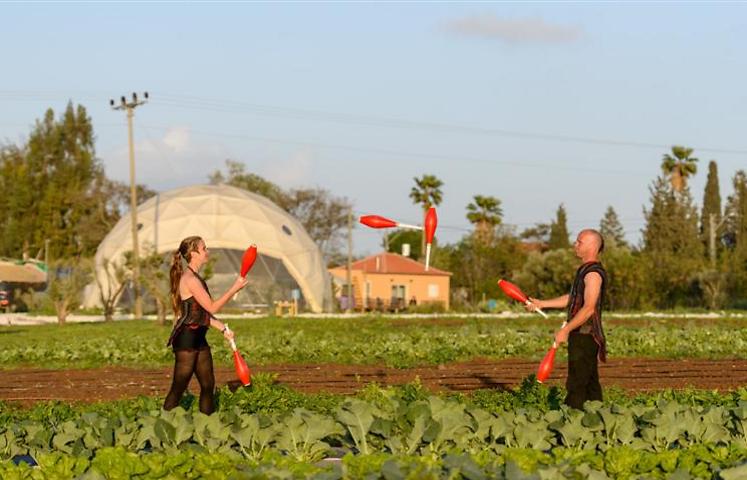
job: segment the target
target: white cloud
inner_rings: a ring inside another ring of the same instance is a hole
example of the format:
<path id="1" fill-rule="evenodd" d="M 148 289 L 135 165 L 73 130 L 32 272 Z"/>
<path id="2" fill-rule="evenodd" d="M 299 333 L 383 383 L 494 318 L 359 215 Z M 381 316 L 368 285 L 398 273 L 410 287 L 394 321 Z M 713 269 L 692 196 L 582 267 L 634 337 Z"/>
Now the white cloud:
<path id="1" fill-rule="evenodd" d="M 295 151 L 288 159 L 275 161 L 269 164 L 264 164 L 261 168 L 262 176 L 284 188 L 295 187 L 308 184 L 312 171 L 313 153 L 307 149 Z"/>
<path id="2" fill-rule="evenodd" d="M 164 130 L 140 126 L 135 132 L 136 139 L 135 152 L 137 182 L 158 190 L 169 189 L 187 185 L 208 183 L 209 174 L 217 170 L 226 171 L 225 162 L 227 158 L 244 163 L 247 171 L 258 174 L 285 189 L 309 185 L 313 176 L 314 151 L 310 148 L 299 148 L 289 152 L 285 149 L 262 148 L 250 154 L 239 155 L 222 142 L 203 141 L 198 137 L 193 136 L 189 127 L 174 126 Z M 108 152 L 101 152 L 107 176 L 113 179 L 129 183 L 129 152 L 126 144 Z"/>
<path id="3" fill-rule="evenodd" d="M 547 23 L 541 18 L 503 19 L 491 14 L 482 14 L 449 21 L 444 26 L 447 31 L 461 35 L 493 38 L 513 44 L 541 43 L 550 44 L 569 43 L 578 40 L 582 34 L 582 28 L 574 26 L 569 26 Z"/>
<path id="4" fill-rule="evenodd" d="M 176 152 L 181 152 L 186 150 L 190 144 L 190 131 L 188 127 L 175 127 L 168 130 L 162 139 L 162 143 L 173 151 Z"/>
<path id="5" fill-rule="evenodd" d="M 136 174 L 137 182 L 159 190 L 192 184 L 203 184 L 208 182 L 208 175 L 217 169 L 223 169 L 225 159 L 232 157 L 225 147 L 219 144 L 204 144 L 193 141 L 189 127 L 177 126 L 169 128 L 160 136 L 157 129 L 141 127 L 135 130 L 136 140 L 135 148 Z M 126 144 L 101 156 L 105 165 L 107 176 L 120 181 L 129 182 L 129 152 Z"/>

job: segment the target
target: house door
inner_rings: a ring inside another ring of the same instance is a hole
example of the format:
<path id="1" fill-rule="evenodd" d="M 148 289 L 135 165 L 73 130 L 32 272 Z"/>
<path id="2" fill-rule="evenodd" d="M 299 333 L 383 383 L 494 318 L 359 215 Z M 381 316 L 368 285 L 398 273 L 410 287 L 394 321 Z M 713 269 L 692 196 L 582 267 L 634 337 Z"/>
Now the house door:
<path id="1" fill-rule="evenodd" d="M 405 289 L 405 285 L 391 285 L 391 306 L 395 308 L 403 308 L 405 304 L 406 293 Z"/>

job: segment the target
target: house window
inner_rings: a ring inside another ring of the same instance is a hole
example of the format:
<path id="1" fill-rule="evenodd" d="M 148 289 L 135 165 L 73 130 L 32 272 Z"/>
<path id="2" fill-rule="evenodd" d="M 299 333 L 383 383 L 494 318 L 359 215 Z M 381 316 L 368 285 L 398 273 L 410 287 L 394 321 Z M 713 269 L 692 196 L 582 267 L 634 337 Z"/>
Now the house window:
<path id="1" fill-rule="evenodd" d="M 439 296 L 439 285 L 437 284 L 429 284 L 428 287 L 428 298 L 438 298 Z"/>
<path id="2" fill-rule="evenodd" d="M 392 285 L 391 290 L 392 298 L 402 299 L 406 298 L 406 286 L 404 285 Z"/>

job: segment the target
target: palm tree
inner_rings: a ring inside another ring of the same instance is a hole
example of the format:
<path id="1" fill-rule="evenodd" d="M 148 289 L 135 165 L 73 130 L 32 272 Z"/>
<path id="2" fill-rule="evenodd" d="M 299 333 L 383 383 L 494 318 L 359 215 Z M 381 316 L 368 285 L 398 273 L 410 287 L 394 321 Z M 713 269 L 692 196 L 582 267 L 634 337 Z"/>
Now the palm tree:
<path id="1" fill-rule="evenodd" d="M 414 179 L 416 186 L 412 188 L 409 196 L 415 204 L 421 204 L 424 212 L 427 212 L 430 207 L 440 205 L 442 198 L 442 192 L 440 188 L 443 186 L 443 182 L 434 175 L 425 174 L 420 178 L 414 177 Z"/>
<path id="2" fill-rule="evenodd" d="M 440 205 L 442 198 L 442 193 L 441 189 L 443 182 L 434 175 L 425 174 L 420 178 L 414 177 L 415 185 L 411 190 L 409 195 L 413 202 L 422 206 L 424 218 L 426 213 L 431 207 Z M 423 233 L 421 243 L 421 252 L 425 252 L 425 235 Z"/>
<path id="3" fill-rule="evenodd" d="M 689 176 L 694 175 L 697 171 L 697 166 L 698 158 L 692 157 L 693 149 L 680 146 L 672 146 L 672 154 L 664 154 L 662 162 L 662 170 L 665 174 L 670 176 L 670 181 L 673 188 L 676 192 L 681 192 L 685 187 Z"/>
<path id="4" fill-rule="evenodd" d="M 477 237 L 486 242 L 492 237 L 495 226 L 501 223 L 503 213 L 500 200 L 492 196 L 474 195 L 474 202 L 467 204 L 467 218 L 476 228 Z"/>

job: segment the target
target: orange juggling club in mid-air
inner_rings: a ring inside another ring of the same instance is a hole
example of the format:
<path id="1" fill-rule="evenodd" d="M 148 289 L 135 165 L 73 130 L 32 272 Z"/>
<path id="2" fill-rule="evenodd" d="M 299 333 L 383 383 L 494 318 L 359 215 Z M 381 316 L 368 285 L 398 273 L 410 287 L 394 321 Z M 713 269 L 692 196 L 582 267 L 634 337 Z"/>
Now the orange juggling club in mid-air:
<path id="1" fill-rule="evenodd" d="M 422 230 L 420 226 L 401 223 L 391 219 L 377 215 L 364 215 L 359 218 L 360 223 L 369 227 L 378 229 L 385 228 L 395 228 L 395 227 L 411 229 Z"/>
<path id="2" fill-rule="evenodd" d="M 498 282 L 498 286 L 502 289 L 505 294 L 514 299 L 526 305 L 530 305 L 532 303 L 519 287 L 512 283 L 501 278 Z M 549 318 L 547 316 L 541 309 L 537 308 L 535 311 L 540 314 L 545 318 Z"/>
<path id="3" fill-rule="evenodd" d="M 257 257 L 257 246 L 253 244 L 247 248 L 242 258 L 240 274 L 241 277 L 245 277 L 251 269 Z"/>
<path id="4" fill-rule="evenodd" d="M 426 214 L 424 224 L 424 229 L 426 248 L 426 253 L 425 270 L 428 271 L 429 269 L 429 262 L 432 245 L 435 233 L 437 226 L 437 218 L 436 211 L 434 207 L 430 207 Z"/>
<path id="5" fill-rule="evenodd" d="M 426 213 L 423 226 L 402 223 L 388 218 L 377 215 L 364 215 L 359 218 L 360 223 L 369 227 L 378 229 L 385 228 L 400 228 L 420 230 L 424 231 L 426 247 L 425 258 L 426 256 L 425 267 L 425 271 L 429 270 L 429 266 L 430 254 L 435 233 L 437 226 L 437 217 L 435 207 L 430 207 Z"/>
<path id="6" fill-rule="evenodd" d="M 557 349 L 557 343 L 553 341 L 553 344 L 551 348 L 540 363 L 537 374 L 537 381 L 540 383 L 544 383 L 550 375 L 554 365 L 554 361 Z"/>
<path id="7" fill-rule="evenodd" d="M 230 343 L 233 353 L 233 357 L 234 365 L 237 375 L 244 386 L 248 386 L 251 385 L 251 372 L 249 368 L 240 353 L 238 351 L 234 339 L 230 339 Z M 226 323 L 225 327 L 227 331 L 231 331 Z"/>

